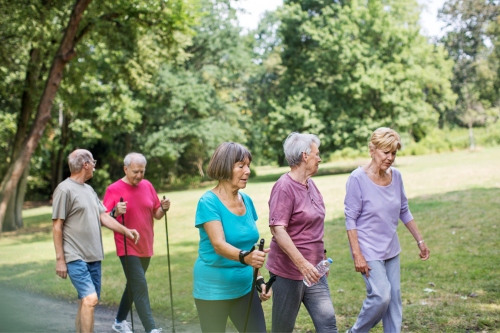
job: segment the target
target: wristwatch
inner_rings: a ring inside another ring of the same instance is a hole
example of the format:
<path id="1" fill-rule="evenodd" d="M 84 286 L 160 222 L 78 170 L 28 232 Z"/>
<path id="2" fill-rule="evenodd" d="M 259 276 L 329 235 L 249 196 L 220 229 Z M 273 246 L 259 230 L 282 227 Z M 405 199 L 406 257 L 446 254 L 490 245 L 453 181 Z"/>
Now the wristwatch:
<path id="1" fill-rule="evenodd" d="M 250 251 L 241 250 L 239 254 L 239 260 L 242 264 L 247 265 L 249 265 L 244 261 L 244 257 L 245 257 L 250 254 Z"/>
<path id="2" fill-rule="evenodd" d="M 110 213 L 111 217 L 115 218 L 114 214 L 116 209 L 116 205 L 111 211 Z"/>

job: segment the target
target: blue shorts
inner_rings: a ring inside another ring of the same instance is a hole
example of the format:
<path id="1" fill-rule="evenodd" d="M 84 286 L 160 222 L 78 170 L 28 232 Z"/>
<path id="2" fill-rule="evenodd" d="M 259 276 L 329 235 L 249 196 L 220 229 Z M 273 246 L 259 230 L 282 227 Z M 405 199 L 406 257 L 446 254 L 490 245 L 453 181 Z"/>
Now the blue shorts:
<path id="1" fill-rule="evenodd" d="M 100 298 L 101 284 L 101 261 L 92 262 L 88 263 L 81 260 L 78 260 L 67 263 L 67 271 L 73 285 L 76 289 L 78 293 L 78 299 L 81 299 L 95 293 L 97 294 L 98 298 Z"/>

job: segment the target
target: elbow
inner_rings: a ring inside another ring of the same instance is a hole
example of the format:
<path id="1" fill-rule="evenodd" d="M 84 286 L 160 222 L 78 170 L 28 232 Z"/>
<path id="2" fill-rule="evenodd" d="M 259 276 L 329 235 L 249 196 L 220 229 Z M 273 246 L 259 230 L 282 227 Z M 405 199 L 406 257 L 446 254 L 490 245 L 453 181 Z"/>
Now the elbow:
<path id="1" fill-rule="evenodd" d="M 223 245 L 220 243 L 216 243 L 218 244 L 213 244 L 214 251 L 215 251 L 217 255 L 221 255 L 222 257 L 223 249 Z"/>

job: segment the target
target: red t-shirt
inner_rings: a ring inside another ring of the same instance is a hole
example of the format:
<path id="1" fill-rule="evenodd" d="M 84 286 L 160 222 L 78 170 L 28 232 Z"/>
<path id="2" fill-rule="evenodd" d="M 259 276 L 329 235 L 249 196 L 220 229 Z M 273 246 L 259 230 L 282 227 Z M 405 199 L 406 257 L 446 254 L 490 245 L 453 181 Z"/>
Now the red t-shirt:
<path id="1" fill-rule="evenodd" d="M 133 240 L 127 238 L 127 254 L 142 257 L 149 257 L 153 256 L 154 222 L 153 215 L 160 206 L 160 202 L 157 194 L 154 188 L 150 182 L 144 179 L 136 186 L 130 185 L 120 180 L 112 184 L 107 188 L 103 202 L 109 213 L 120 201 L 120 197 L 123 197 L 123 201 L 127 202 L 127 211 L 125 215 L 125 226 L 130 229 L 135 229 L 140 233 L 140 239 L 136 245 Z M 114 232 L 117 256 L 125 256 L 124 242 L 124 238 L 122 234 Z M 122 216 L 118 216 L 117 221 L 122 223 Z"/>

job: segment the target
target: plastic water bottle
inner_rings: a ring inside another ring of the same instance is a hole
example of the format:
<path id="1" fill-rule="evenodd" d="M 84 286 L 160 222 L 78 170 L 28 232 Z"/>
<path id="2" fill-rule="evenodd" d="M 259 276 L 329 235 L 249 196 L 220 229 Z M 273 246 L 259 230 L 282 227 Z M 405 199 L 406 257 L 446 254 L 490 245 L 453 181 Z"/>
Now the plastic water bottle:
<path id="1" fill-rule="evenodd" d="M 316 268 L 320 274 L 320 278 L 328 272 L 330 268 L 331 263 L 333 262 L 331 258 L 327 258 L 329 259 L 323 260 L 316 266 Z M 303 282 L 307 287 L 310 287 L 315 285 L 318 283 L 310 283 L 312 284 L 307 283 L 306 279 L 304 277 Z"/>

